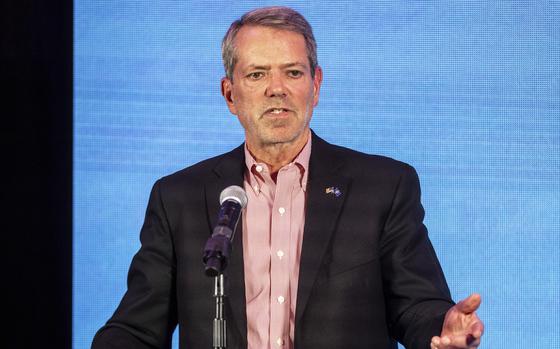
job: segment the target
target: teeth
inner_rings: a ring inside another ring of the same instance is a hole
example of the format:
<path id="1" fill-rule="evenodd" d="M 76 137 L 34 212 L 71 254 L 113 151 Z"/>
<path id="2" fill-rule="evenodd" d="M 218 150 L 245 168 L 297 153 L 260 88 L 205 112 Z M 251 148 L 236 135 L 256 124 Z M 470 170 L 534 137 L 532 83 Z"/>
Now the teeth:
<path id="1" fill-rule="evenodd" d="M 283 109 L 273 109 L 272 108 L 271 113 L 275 114 L 279 114 L 279 113 L 283 112 Z"/>

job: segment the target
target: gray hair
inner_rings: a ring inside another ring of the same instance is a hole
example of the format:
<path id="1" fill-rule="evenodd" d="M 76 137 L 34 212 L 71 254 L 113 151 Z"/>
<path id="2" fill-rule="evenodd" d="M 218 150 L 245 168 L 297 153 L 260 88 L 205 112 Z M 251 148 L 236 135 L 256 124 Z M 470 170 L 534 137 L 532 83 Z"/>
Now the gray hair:
<path id="1" fill-rule="evenodd" d="M 246 13 L 239 19 L 233 22 L 222 40 L 222 56 L 226 77 L 233 80 L 233 71 L 237 60 L 234 42 L 236 36 L 240 29 L 245 25 L 263 26 L 295 32 L 300 34 L 304 37 L 312 78 L 315 74 L 315 68 L 318 66 L 316 42 L 310 25 L 306 19 L 299 13 L 291 8 L 277 6 L 271 7 L 259 8 Z"/>

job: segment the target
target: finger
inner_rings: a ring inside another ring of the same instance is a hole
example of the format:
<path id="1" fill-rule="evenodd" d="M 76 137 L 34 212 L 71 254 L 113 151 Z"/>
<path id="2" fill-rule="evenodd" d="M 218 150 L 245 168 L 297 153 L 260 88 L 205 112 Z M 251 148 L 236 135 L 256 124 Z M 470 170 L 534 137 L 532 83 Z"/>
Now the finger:
<path id="1" fill-rule="evenodd" d="M 469 314 L 473 312 L 478 309 L 481 303 L 481 297 L 478 293 L 474 293 L 470 295 L 470 296 L 463 300 L 458 303 L 457 302 L 456 309 L 463 313 Z"/>
<path id="2" fill-rule="evenodd" d="M 481 341 L 481 338 L 479 337 L 477 338 L 472 335 L 467 335 L 466 342 L 466 348 L 476 348 L 480 345 Z"/>
<path id="3" fill-rule="evenodd" d="M 481 338 L 484 332 L 484 326 L 483 324 L 480 320 L 473 324 L 471 331 L 472 335 L 476 338 Z"/>
<path id="4" fill-rule="evenodd" d="M 450 348 L 460 348 L 464 349 L 477 348 L 480 343 L 480 338 L 476 338 L 471 334 L 467 335 L 453 336 L 446 336 L 442 337 L 440 343 Z"/>
<path id="5" fill-rule="evenodd" d="M 441 344 L 441 338 L 437 336 L 433 336 L 435 337 L 432 337 L 430 345 L 430 349 L 439 349 L 439 345 Z"/>

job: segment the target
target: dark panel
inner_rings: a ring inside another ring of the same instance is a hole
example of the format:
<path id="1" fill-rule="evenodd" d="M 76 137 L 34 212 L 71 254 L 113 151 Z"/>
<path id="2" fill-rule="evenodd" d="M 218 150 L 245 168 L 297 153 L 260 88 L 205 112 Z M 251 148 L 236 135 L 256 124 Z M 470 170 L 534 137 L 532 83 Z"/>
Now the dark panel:
<path id="1" fill-rule="evenodd" d="M 2 232 L 2 246 L 6 260 L 3 287 L 9 291 L 7 320 L 14 327 L 5 332 L 10 348 L 71 348 L 72 282 L 72 54 L 72 1 L 60 1 L 3 1 L 1 7 L 0 31 L 2 35 L 0 69 L 3 92 L 0 107 L 2 118 L 1 142 L 2 146 L 2 218 L 5 223 Z"/>

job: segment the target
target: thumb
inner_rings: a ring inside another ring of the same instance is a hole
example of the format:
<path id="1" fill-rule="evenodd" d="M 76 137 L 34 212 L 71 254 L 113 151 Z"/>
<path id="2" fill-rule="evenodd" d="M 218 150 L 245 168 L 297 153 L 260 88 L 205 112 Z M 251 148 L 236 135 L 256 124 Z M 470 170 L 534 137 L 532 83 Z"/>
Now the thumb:
<path id="1" fill-rule="evenodd" d="M 478 309 L 481 303 L 481 297 L 478 293 L 474 293 L 470 295 L 470 296 L 463 300 L 459 302 L 456 306 L 459 311 L 466 314 L 472 313 Z"/>

